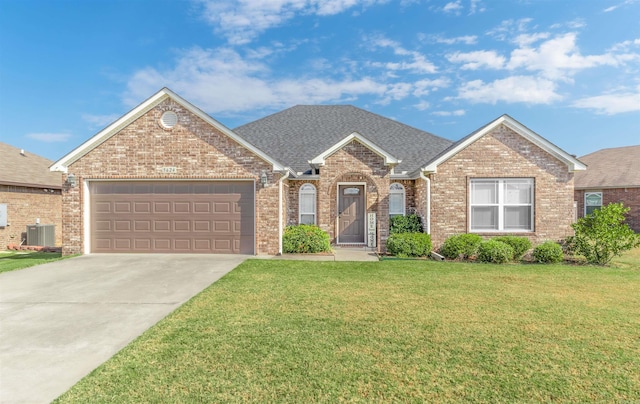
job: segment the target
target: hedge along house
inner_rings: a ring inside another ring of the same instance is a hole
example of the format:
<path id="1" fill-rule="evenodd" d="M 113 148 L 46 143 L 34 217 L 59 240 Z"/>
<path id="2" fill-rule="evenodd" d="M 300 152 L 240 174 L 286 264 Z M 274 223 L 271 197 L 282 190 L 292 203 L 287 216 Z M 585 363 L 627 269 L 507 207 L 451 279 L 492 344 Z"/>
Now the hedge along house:
<path id="1" fill-rule="evenodd" d="M 280 254 L 283 227 L 300 223 L 316 224 L 328 233 L 334 245 L 367 245 L 384 252 L 391 215 L 418 213 L 437 248 L 451 234 L 474 232 L 487 236 L 515 233 L 529 237 L 533 242 L 569 236 L 573 219 L 573 171 L 586 169 L 579 161 L 505 114 L 457 143 L 351 106 L 297 106 L 230 130 L 176 94 L 165 88 L 55 163 L 51 170 L 64 171 L 63 212 L 64 253 L 117 252 L 184 252 Z"/>

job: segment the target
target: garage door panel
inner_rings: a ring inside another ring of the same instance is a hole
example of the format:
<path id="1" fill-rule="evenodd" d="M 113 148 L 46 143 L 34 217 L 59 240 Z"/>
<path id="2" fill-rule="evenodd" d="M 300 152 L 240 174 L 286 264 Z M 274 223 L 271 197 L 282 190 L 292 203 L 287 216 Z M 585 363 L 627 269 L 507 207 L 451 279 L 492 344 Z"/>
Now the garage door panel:
<path id="1" fill-rule="evenodd" d="M 162 202 L 155 202 L 153 206 L 154 206 L 154 213 L 171 213 L 171 203 L 169 202 L 164 201 Z"/>
<path id="2" fill-rule="evenodd" d="M 91 210 L 92 252 L 146 252 L 167 253 L 171 252 L 254 253 L 254 182 L 240 182 L 184 182 L 104 183 L 96 182 L 91 184 Z M 211 194 L 222 191 L 226 194 Z"/>
<path id="3" fill-rule="evenodd" d="M 134 212 L 136 213 L 145 214 L 151 213 L 151 203 L 149 202 L 134 202 Z"/>

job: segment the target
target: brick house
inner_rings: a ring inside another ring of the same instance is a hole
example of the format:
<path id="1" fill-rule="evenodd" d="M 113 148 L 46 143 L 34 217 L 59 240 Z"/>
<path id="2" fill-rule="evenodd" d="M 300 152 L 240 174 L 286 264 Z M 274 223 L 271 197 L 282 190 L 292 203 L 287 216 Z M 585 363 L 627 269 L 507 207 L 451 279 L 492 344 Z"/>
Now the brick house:
<path id="1" fill-rule="evenodd" d="M 588 171 L 576 173 L 575 180 L 575 199 L 577 206 L 577 217 L 583 217 L 594 210 L 607 204 L 620 202 L 630 209 L 627 218 L 627 224 L 636 232 L 640 232 L 640 145 L 633 146 L 603 149 L 579 158 L 589 167 Z"/>
<path id="2" fill-rule="evenodd" d="M 63 253 L 118 252 L 193 252 L 271 254 L 281 253 L 281 237 L 284 226 L 301 223 L 314 223 L 327 232 L 335 245 L 368 245 L 384 252 L 391 215 L 417 213 L 437 248 L 450 235 L 472 231 L 487 237 L 514 233 L 528 237 L 535 243 L 572 234 L 574 171 L 585 170 L 584 164 L 505 114 L 456 143 L 352 106 L 297 106 L 230 130 L 166 87 L 55 163 L 52 169 L 64 172 L 63 205 Z"/>
<path id="3" fill-rule="evenodd" d="M 60 246 L 62 242 L 62 177 L 60 173 L 50 171 L 49 167 L 53 162 L 45 158 L 24 151 L 4 143 L 0 142 L 0 249 L 4 249 L 11 244 L 17 245 L 24 244 L 26 240 L 26 227 L 39 221 L 41 225 L 55 225 L 55 245 Z"/>

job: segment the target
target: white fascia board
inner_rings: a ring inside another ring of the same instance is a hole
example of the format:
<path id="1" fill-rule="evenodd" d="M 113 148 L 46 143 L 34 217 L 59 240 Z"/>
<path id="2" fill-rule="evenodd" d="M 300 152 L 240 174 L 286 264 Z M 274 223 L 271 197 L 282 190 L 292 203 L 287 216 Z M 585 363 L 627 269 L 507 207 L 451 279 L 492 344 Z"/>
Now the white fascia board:
<path id="1" fill-rule="evenodd" d="M 313 167 L 323 166 L 326 159 L 345 146 L 352 141 L 355 140 L 362 144 L 369 149 L 384 159 L 384 164 L 388 166 L 391 165 L 398 165 L 401 161 L 388 153 L 358 133 L 354 132 L 319 155 L 308 162 Z"/>
<path id="2" fill-rule="evenodd" d="M 172 91 L 167 88 L 163 88 L 155 94 L 98 133 L 78 147 L 54 163 L 50 168 L 51 171 L 60 171 L 66 173 L 69 166 L 108 139 L 117 133 L 136 119 L 143 115 L 167 98 L 171 98 L 192 113 L 197 116 L 259 157 L 272 165 L 273 171 L 282 171 L 286 169 L 284 166 L 273 159 L 241 138 L 229 129 Z"/>
<path id="3" fill-rule="evenodd" d="M 468 146 L 500 125 L 503 124 L 550 154 L 562 161 L 567 165 L 570 172 L 581 170 L 586 170 L 586 166 L 577 159 L 556 146 L 507 115 L 503 115 L 460 143 L 450 150 L 426 166 L 419 169 L 423 172 L 430 173 L 436 173 L 438 165 L 446 161 Z"/>

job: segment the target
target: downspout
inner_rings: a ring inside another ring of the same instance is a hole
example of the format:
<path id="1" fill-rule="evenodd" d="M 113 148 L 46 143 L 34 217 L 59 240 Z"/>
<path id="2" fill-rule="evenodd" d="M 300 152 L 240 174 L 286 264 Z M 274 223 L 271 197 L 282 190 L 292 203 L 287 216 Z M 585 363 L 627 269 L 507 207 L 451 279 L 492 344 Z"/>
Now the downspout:
<path id="1" fill-rule="evenodd" d="M 288 178 L 290 173 L 289 169 L 285 168 L 285 172 L 278 181 L 279 191 L 279 196 L 278 213 L 279 217 L 278 228 L 278 234 L 279 246 L 278 255 L 282 255 L 283 251 L 283 245 L 282 241 L 283 231 L 283 210 L 282 206 L 283 202 L 283 184 L 284 180 Z"/>
<path id="2" fill-rule="evenodd" d="M 431 217 L 430 213 L 431 197 L 431 189 L 430 191 L 431 186 L 430 179 L 424 175 L 423 171 L 421 169 L 420 172 L 420 178 L 424 180 L 426 183 L 426 200 L 427 198 L 426 205 L 426 233 L 428 234 L 432 233 L 430 231 Z"/>

